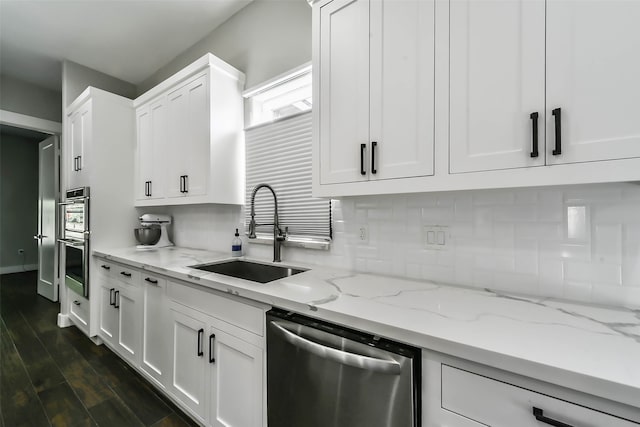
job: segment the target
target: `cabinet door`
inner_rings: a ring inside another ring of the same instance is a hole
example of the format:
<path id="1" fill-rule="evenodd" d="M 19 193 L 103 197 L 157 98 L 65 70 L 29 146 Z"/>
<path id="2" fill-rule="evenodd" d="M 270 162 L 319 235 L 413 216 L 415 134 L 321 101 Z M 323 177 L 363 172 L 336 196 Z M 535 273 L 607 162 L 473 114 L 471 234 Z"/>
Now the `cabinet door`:
<path id="1" fill-rule="evenodd" d="M 74 112 L 70 115 L 69 129 L 70 141 L 68 145 L 67 164 L 68 172 L 67 177 L 68 181 L 67 183 L 68 189 L 88 186 L 87 168 L 89 163 L 91 136 L 92 129 L 91 128 L 91 100 L 83 104 Z"/>
<path id="2" fill-rule="evenodd" d="M 115 306 L 117 286 L 113 285 L 109 279 L 104 278 L 100 278 L 100 288 L 99 333 L 101 338 L 113 347 L 116 347 L 118 328 L 118 316 L 117 309 Z"/>
<path id="3" fill-rule="evenodd" d="M 371 2 L 371 136 L 370 152 L 369 179 L 383 179 L 432 175 L 434 158 L 434 1 L 421 0 L 395 1 L 384 0 Z"/>
<path id="4" fill-rule="evenodd" d="M 209 153 L 210 135 L 209 95 L 206 75 L 202 75 L 168 95 L 167 118 L 168 171 L 166 189 L 168 197 L 175 197 L 194 196 L 206 194 L 210 157 Z"/>
<path id="5" fill-rule="evenodd" d="M 136 200 L 155 199 L 164 197 L 163 179 L 165 159 L 164 153 L 166 136 L 166 98 L 161 99 L 137 111 L 137 163 Z"/>
<path id="6" fill-rule="evenodd" d="M 116 303 L 118 307 L 118 316 L 119 320 L 118 327 L 118 343 L 117 348 L 122 355 L 132 361 L 137 367 L 139 358 L 140 338 L 140 310 L 137 291 L 126 288 L 121 286 L 118 291 L 117 299 Z"/>
<path id="7" fill-rule="evenodd" d="M 640 20 L 640 2 L 626 0 L 590 1 L 547 0 L 547 136 L 549 143 L 547 149 L 547 163 L 551 164 L 640 157 L 640 85 L 637 80 L 640 75 L 640 32 L 637 27 Z M 551 151 L 555 148 L 555 117 L 551 116 L 551 110 L 560 107 L 561 127 L 561 155 L 553 155 Z"/>
<path id="8" fill-rule="evenodd" d="M 211 367 L 211 403 L 210 415 L 211 425 L 217 427 L 258 427 L 263 425 L 263 350 L 217 328 L 212 328 L 208 336 L 209 342 L 209 360 Z M 215 360 L 211 358 L 212 353 Z"/>
<path id="9" fill-rule="evenodd" d="M 172 374 L 170 392 L 188 408 L 195 417 L 204 422 L 207 406 L 206 401 L 206 380 L 205 375 L 208 365 L 205 359 L 205 332 L 208 328 L 206 320 L 203 320 L 201 315 L 185 307 L 179 307 L 174 303 L 171 312 L 171 328 L 172 340 L 171 359 Z"/>
<path id="10" fill-rule="evenodd" d="M 450 171 L 454 173 L 544 165 L 545 69 L 545 2 L 541 0 L 458 0 L 450 3 L 450 120 L 449 127 L 450 149 Z M 532 157 L 533 121 L 530 116 L 533 112 L 538 114 L 539 157 Z"/>
<path id="11" fill-rule="evenodd" d="M 162 386 L 166 387 L 168 366 L 170 351 L 170 336 L 166 319 L 167 308 L 166 299 L 166 280 L 155 276 L 143 275 L 142 287 L 142 337 L 141 360 L 141 369 L 154 379 Z"/>
<path id="12" fill-rule="evenodd" d="M 353 182 L 367 180 L 369 160 L 368 153 L 370 140 L 369 133 L 369 0 L 335 0 L 321 7 L 320 14 L 320 36 L 322 41 L 320 49 L 320 68 L 318 73 L 320 92 L 319 107 L 321 111 L 319 125 L 320 165 L 320 180 L 322 184 Z"/>

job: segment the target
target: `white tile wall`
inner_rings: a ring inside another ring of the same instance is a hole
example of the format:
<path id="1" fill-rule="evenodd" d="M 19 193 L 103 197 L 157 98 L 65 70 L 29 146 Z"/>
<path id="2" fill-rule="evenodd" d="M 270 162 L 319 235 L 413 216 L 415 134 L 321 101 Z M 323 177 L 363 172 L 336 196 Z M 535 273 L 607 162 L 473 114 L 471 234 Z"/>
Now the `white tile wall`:
<path id="1" fill-rule="evenodd" d="M 640 307 L 640 185 L 628 183 L 598 185 L 455 192 L 345 198 L 334 203 L 334 240 L 329 251 L 283 248 L 283 259 L 289 263 L 301 262 L 394 276 L 438 280 L 455 284 L 618 306 Z M 197 206 L 170 208 L 177 222 L 174 230 L 176 243 L 185 246 L 228 251 L 235 227 L 242 226 L 242 209 L 237 207 Z M 422 228 L 426 225 L 450 226 L 447 247 L 440 251 L 424 249 Z M 245 238 L 245 250 L 250 257 L 270 260 L 271 246 L 247 244 Z M 359 228 L 363 225 L 369 229 L 368 243 L 359 241 Z"/>

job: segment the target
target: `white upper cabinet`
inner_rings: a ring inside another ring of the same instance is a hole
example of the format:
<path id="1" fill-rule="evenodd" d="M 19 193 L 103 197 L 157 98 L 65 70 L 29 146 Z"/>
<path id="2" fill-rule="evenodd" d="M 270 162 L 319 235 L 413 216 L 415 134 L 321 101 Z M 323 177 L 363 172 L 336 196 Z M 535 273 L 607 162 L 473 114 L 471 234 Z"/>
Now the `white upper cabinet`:
<path id="1" fill-rule="evenodd" d="M 333 0 L 322 4 L 314 11 L 314 26 L 318 28 L 320 36 L 314 43 L 316 67 L 320 74 L 314 81 L 317 107 L 315 113 L 317 150 L 319 157 L 315 162 L 317 186 L 429 175 L 433 174 L 434 120 L 434 1 L 348 0 Z M 376 186 L 372 181 L 363 185 Z"/>
<path id="2" fill-rule="evenodd" d="M 166 98 L 162 98 L 139 109 L 136 114 L 137 134 L 137 150 L 136 155 L 138 160 L 136 164 L 137 169 L 135 190 L 136 200 L 164 198 L 164 176 L 163 171 L 164 156 L 161 147 L 165 145 L 166 135 Z"/>
<path id="3" fill-rule="evenodd" d="M 89 98 L 76 107 L 72 109 L 67 113 L 68 119 L 68 136 L 69 140 L 67 145 L 68 149 L 65 156 L 66 160 L 67 180 L 67 189 L 89 186 L 89 174 L 88 170 L 92 136 L 92 100 Z"/>
<path id="4" fill-rule="evenodd" d="M 498 1 L 492 0 L 457 0 L 451 2 L 450 13 L 450 118 L 449 127 L 451 166 L 451 173 L 502 169 L 544 165 L 545 83 L 545 2 L 541 0 Z M 539 148 L 534 147 L 534 124 Z"/>
<path id="5" fill-rule="evenodd" d="M 582 162 L 640 157 L 640 26 L 640 2 L 627 0 L 587 1 L 547 0 L 547 138 L 548 142 L 547 164 Z M 551 151 L 555 148 L 555 120 L 550 111 L 561 108 L 561 154 L 554 156 Z"/>
<path id="6" fill-rule="evenodd" d="M 241 92 L 244 85 L 244 74 L 212 55 L 207 54 L 135 100 L 137 123 L 137 151 L 136 166 L 138 172 L 134 183 L 136 190 L 136 206 L 150 206 L 211 203 L 232 204 L 244 204 L 243 102 Z"/>

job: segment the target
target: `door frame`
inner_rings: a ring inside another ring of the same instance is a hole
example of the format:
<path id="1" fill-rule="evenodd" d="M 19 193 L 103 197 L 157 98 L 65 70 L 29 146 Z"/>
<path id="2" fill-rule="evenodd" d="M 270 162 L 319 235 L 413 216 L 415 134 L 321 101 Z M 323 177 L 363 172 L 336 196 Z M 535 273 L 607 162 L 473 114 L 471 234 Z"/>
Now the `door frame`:
<path id="1" fill-rule="evenodd" d="M 56 199 L 56 205 L 60 200 L 60 147 L 62 135 L 62 123 L 23 114 L 0 109 L 0 124 L 39 132 L 50 135 L 58 136 L 55 149 L 57 154 L 55 165 Z M 60 280 L 59 275 L 60 267 L 59 246 L 55 245 L 55 263 L 58 273 L 54 275 L 54 286 L 59 289 Z M 60 225 L 60 216 L 58 210 L 56 210 L 56 236 L 59 235 Z M 59 300 L 61 292 L 57 292 Z"/>

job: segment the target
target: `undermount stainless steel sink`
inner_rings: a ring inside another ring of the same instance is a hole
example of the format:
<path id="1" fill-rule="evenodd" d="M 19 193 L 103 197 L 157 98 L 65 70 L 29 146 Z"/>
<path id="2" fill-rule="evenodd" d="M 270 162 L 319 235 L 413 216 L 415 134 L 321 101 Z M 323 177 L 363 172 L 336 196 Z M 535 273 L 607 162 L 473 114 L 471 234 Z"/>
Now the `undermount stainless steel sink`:
<path id="1" fill-rule="evenodd" d="M 275 265 L 265 264 L 242 260 L 231 260 L 227 261 L 189 266 L 191 268 L 212 272 L 224 275 L 243 279 L 261 283 L 266 283 L 286 277 L 301 273 L 308 270 Z"/>

